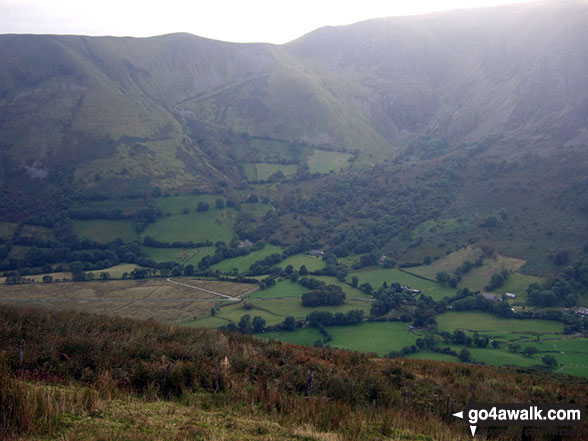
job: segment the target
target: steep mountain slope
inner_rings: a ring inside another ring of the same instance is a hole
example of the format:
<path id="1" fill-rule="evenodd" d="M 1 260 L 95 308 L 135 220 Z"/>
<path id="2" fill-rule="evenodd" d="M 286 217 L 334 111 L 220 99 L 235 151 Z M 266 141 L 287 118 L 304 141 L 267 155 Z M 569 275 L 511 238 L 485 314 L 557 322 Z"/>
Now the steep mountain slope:
<path id="1" fill-rule="evenodd" d="M 357 73 L 361 85 L 372 90 L 371 100 L 364 104 L 374 126 L 394 140 L 399 140 L 421 132 L 447 136 L 452 139 L 468 139 L 479 140 L 493 134 L 513 134 L 519 139 L 562 142 L 580 137 L 584 143 L 586 134 L 578 131 L 585 129 L 588 100 L 588 59 L 584 42 L 588 37 L 588 30 L 584 24 L 588 18 L 587 2 L 546 2 L 478 10 L 468 10 L 414 17 L 378 19 L 342 27 L 320 29 L 288 45 L 288 49 L 307 60 L 311 59 L 326 71 L 341 75 L 351 72 Z"/>
<path id="2" fill-rule="evenodd" d="M 248 144 L 236 142 L 232 134 L 276 138 L 288 143 L 303 142 L 347 150 L 360 150 L 382 155 L 423 135 L 448 138 L 452 143 L 483 140 L 490 135 L 507 135 L 508 146 L 538 147 L 583 146 L 588 136 L 588 57 L 586 52 L 588 5 L 583 1 L 523 5 L 400 18 L 377 19 L 348 26 L 320 29 L 286 45 L 231 44 L 180 34 L 145 39 L 10 35 L 0 36 L 0 121 L 4 184 L 22 188 L 24 176 L 41 178 L 57 166 L 74 163 L 78 184 L 126 191 L 149 182 L 171 189 L 211 188 L 212 183 L 222 178 L 237 183 L 242 176 L 230 162 L 243 156 Z"/>

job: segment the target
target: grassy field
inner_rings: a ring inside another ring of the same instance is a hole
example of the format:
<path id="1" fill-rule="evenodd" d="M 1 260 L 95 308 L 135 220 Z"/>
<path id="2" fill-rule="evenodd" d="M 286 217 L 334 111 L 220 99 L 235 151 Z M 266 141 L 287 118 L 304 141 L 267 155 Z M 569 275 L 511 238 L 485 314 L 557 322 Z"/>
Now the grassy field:
<path id="1" fill-rule="evenodd" d="M 524 260 L 498 255 L 494 258 L 485 259 L 483 265 L 480 267 L 474 268 L 462 276 L 462 279 L 458 285 L 458 288 L 464 288 L 466 287 L 473 291 L 483 291 L 485 286 L 489 284 L 493 274 L 497 274 L 505 270 L 511 272 L 517 271 L 520 268 L 525 264 Z"/>
<path id="2" fill-rule="evenodd" d="M 381 287 L 384 282 L 391 283 L 395 282 L 408 286 L 412 288 L 421 290 L 423 294 L 430 296 L 437 301 L 442 299 L 443 297 L 455 295 L 455 290 L 447 287 L 443 287 L 434 282 L 424 280 L 396 269 L 377 269 L 379 270 L 363 271 L 349 274 L 346 281 L 350 281 L 353 276 L 357 276 L 359 280 L 359 285 L 366 283 L 370 283 L 374 289 Z"/>
<path id="3" fill-rule="evenodd" d="M 509 276 L 504 285 L 495 291 L 500 294 L 508 293 L 514 293 L 518 297 L 510 302 L 514 304 L 527 304 L 527 288 L 529 284 L 536 283 L 543 284 L 543 278 L 535 276 L 524 275 L 519 272 L 515 272 Z"/>
<path id="4" fill-rule="evenodd" d="M 278 264 L 279 268 L 285 268 L 289 265 L 292 265 L 295 270 L 299 270 L 302 265 L 305 265 L 308 271 L 315 271 L 323 268 L 326 266 L 322 258 L 310 256 L 305 254 L 298 254 L 289 257 Z"/>
<path id="5" fill-rule="evenodd" d="M 293 316 L 298 320 L 304 319 L 308 314 L 314 310 L 323 310 L 332 312 L 334 314 L 338 312 L 345 312 L 355 309 L 362 309 L 368 316 L 371 303 L 362 301 L 352 301 L 346 300 L 344 305 L 315 308 L 309 308 L 302 306 L 300 299 L 280 299 L 270 298 L 266 299 L 260 298 L 252 299 L 246 302 L 251 305 L 253 309 L 246 310 L 243 303 L 236 304 L 221 308 L 217 315 L 220 318 L 227 319 L 237 324 L 243 315 L 248 314 L 252 317 L 258 315 L 265 319 L 268 325 L 272 325 L 280 323 L 288 316 Z"/>
<path id="6" fill-rule="evenodd" d="M 300 298 L 308 289 L 297 283 L 295 283 L 289 280 L 283 280 L 268 288 L 264 290 L 258 290 L 253 293 L 248 297 L 251 299 L 264 299 L 275 298 L 292 297 L 296 297 Z"/>
<path id="7" fill-rule="evenodd" d="M 343 282 L 340 282 L 337 278 L 329 276 L 311 276 L 312 278 L 323 281 L 327 284 L 335 285 L 341 287 L 345 293 L 347 298 L 373 299 L 373 297 L 356 288 L 353 287 Z"/>
<path id="8" fill-rule="evenodd" d="M 312 173 L 327 173 L 331 171 L 338 171 L 343 168 L 347 168 L 349 164 L 348 160 L 352 155 L 345 153 L 336 152 L 317 149 L 313 149 L 313 155 L 309 157 L 308 162 L 309 171 Z"/>
<path id="9" fill-rule="evenodd" d="M 259 162 L 257 163 L 249 163 L 245 164 L 245 169 L 248 181 L 265 181 L 273 174 L 280 171 L 286 176 L 289 176 L 295 174 L 297 170 L 297 164 L 287 164 L 267 163 Z"/>
<path id="10" fill-rule="evenodd" d="M 205 256 L 214 254 L 215 248 L 213 247 L 192 248 L 188 249 L 172 248 L 157 248 L 141 246 L 141 251 L 157 262 L 172 261 L 182 263 L 186 265 L 191 264 L 196 266 L 201 259 Z"/>
<path id="11" fill-rule="evenodd" d="M 17 223 L 4 222 L 0 222 L 0 238 L 8 240 L 12 237 L 17 227 Z"/>
<path id="12" fill-rule="evenodd" d="M 249 270 L 250 266 L 259 260 L 261 260 L 270 255 L 276 253 L 281 254 L 281 247 L 269 244 L 265 244 L 264 248 L 260 250 L 254 251 L 247 255 L 232 258 L 224 260 L 210 267 L 211 270 L 218 270 L 222 272 L 231 272 L 235 267 L 239 273 L 243 273 Z"/>
<path id="13" fill-rule="evenodd" d="M 231 209 L 225 209 L 221 210 L 210 208 L 207 212 L 197 212 L 193 210 L 188 214 L 173 215 L 159 219 L 154 223 L 148 225 L 142 236 L 149 236 L 157 240 L 165 242 L 186 241 L 202 242 L 208 240 L 213 242 L 220 241 L 229 242 L 233 236 L 233 227 L 236 215 L 235 211 Z"/>
<path id="14" fill-rule="evenodd" d="M 138 236 L 133 226 L 133 221 L 128 219 L 121 220 L 73 220 L 74 233 L 81 239 L 89 239 L 103 243 L 108 242 L 120 238 L 126 242 L 131 242 L 137 240 Z"/>
<path id="15" fill-rule="evenodd" d="M 479 257 L 483 255 L 482 251 L 480 249 L 471 247 L 465 247 L 453 252 L 452 253 L 432 262 L 430 265 L 423 265 L 416 267 L 410 267 L 409 272 L 434 280 L 438 272 L 446 271 L 451 274 L 455 273 L 456 268 L 466 261 L 475 262 Z"/>
<path id="16" fill-rule="evenodd" d="M 364 322 L 364 323 L 348 326 L 333 326 L 327 328 L 332 337 L 328 345 L 332 347 L 354 350 L 364 352 L 374 352 L 381 356 L 395 350 L 399 350 L 403 347 L 414 344 L 419 335 L 408 331 L 406 323 L 392 322 Z M 275 339 L 301 345 L 311 346 L 316 340 L 324 338 L 316 328 L 307 327 L 290 332 L 285 331 L 259 334 L 256 336 L 266 339 Z"/>
<path id="17" fill-rule="evenodd" d="M 439 328 L 445 330 L 452 331 L 458 329 L 477 331 L 491 334 L 516 333 L 539 334 L 555 334 L 563 332 L 563 325 L 559 322 L 543 320 L 534 320 L 508 319 L 495 316 L 482 312 L 446 312 L 436 317 Z"/>
<path id="18" fill-rule="evenodd" d="M 259 202 L 257 203 L 246 203 L 241 205 L 241 209 L 242 211 L 251 215 L 255 218 L 261 218 L 266 215 L 270 211 L 274 208 L 270 205 Z"/>
<path id="19" fill-rule="evenodd" d="M 156 199 L 156 204 L 164 213 L 177 214 L 182 214 L 184 209 L 187 208 L 191 211 L 196 211 L 199 202 L 204 202 L 209 203 L 210 209 L 214 209 L 216 200 L 219 196 L 204 194 L 198 195 L 184 195 L 161 197 Z"/>
<path id="20" fill-rule="evenodd" d="M 492 257 L 484 259 L 482 266 L 473 268 L 463 276 L 457 288 L 468 288 L 474 291 L 482 291 L 486 285 L 490 282 L 492 275 L 499 273 L 504 270 L 511 272 L 515 272 L 525 264 L 525 261 L 497 254 Z M 482 250 L 476 247 L 465 247 L 453 252 L 450 254 L 432 262 L 430 265 L 425 265 L 409 268 L 409 272 L 434 280 L 438 272 L 445 271 L 453 275 L 458 267 L 466 261 L 474 263 L 479 257 L 483 256 Z"/>
<path id="21" fill-rule="evenodd" d="M 219 303 L 219 297 L 212 294 L 167 282 L 163 279 L 145 279 L 141 280 L 113 280 L 105 281 L 53 283 L 49 284 L 0 285 L 0 303 L 30 305 L 59 310 L 70 310 L 122 316 L 144 319 L 152 319 L 165 322 L 183 322 L 194 319 L 194 317 L 208 315 L 211 308 Z M 240 295 L 252 289 L 252 285 L 228 282 L 191 279 L 180 279 L 183 283 L 228 295 Z M 107 271 L 116 273 L 116 266 Z M 124 265 L 119 265 L 119 271 L 126 269 Z"/>

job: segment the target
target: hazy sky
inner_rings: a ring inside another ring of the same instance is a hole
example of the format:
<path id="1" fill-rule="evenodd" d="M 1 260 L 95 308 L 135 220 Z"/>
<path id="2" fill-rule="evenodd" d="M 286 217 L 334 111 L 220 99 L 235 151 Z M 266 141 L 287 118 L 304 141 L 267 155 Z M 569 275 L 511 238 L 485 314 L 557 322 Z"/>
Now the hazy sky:
<path id="1" fill-rule="evenodd" d="M 0 0 L 0 33 L 40 33 L 129 36 L 143 37 L 178 32 L 187 32 L 205 37 L 234 42 L 257 42 L 285 43 L 321 26 L 347 24 L 371 18 L 418 14 L 435 11 L 471 7 L 482 7 L 508 3 L 520 3 L 526 0 L 357 0 L 353 1 L 311 0 L 284 1 L 270 0 L 98 0 Z"/>

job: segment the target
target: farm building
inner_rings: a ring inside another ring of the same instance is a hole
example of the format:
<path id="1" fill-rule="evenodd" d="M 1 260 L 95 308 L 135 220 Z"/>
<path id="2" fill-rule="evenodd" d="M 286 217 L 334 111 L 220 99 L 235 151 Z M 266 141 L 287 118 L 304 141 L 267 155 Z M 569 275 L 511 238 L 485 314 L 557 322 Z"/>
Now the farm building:
<path id="1" fill-rule="evenodd" d="M 326 253 L 323 251 L 314 249 L 310 251 L 309 250 L 308 255 L 315 257 L 323 257 Z"/>
<path id="2" fill-rule="evenodd" d="M 499 299 L 499 297 L 495 294 L 490 293 L 482 292 L 482 296 L 486 299 L 489 300 L 498 301 Z"/>
<path id="3" fill-rule="evenodd" d="M 513 293 L 506 293 L 505 295 L 507 298 L 514 299 L 518 296 L 517 295 Z"/>
<path id="4" fill-rule="evenodd" d="M 576 309 L 576 314 L 580 316 L 588 317 L 588 308 L 584 307 L 580 307 Z"/>
<path id="5" fill-rule="evenodd" d="M 238 248 L 250 248 L 254 247 L 254 243 L 246 239 L 245 241 L 241 242 L 238 246 Z"/>

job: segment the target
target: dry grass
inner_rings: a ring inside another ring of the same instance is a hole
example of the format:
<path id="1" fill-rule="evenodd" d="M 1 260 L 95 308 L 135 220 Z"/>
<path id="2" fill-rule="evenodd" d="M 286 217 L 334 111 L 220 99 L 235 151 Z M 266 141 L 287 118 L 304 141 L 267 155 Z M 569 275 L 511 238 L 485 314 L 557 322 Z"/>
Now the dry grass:
<path id="1" fill-rule="evenodd" d="M 221 298 L 209 293 L 170 283 L 163 279 L 144 279 L 142 280 L 115 280 L 103 281 L 13 285 L 0 285 L 0 303 L 32 305 L 52 309 L 115 315 L 143 319 L 152 319 L 164 322 L 180 322 L 192 319 L 209 313 L 210 309 L 217 304 Z M 177 279 L 186 284 L 224 294 L 236 296 L 244 294 L 256 286 L 250 284 L 192 279 Z"/>

